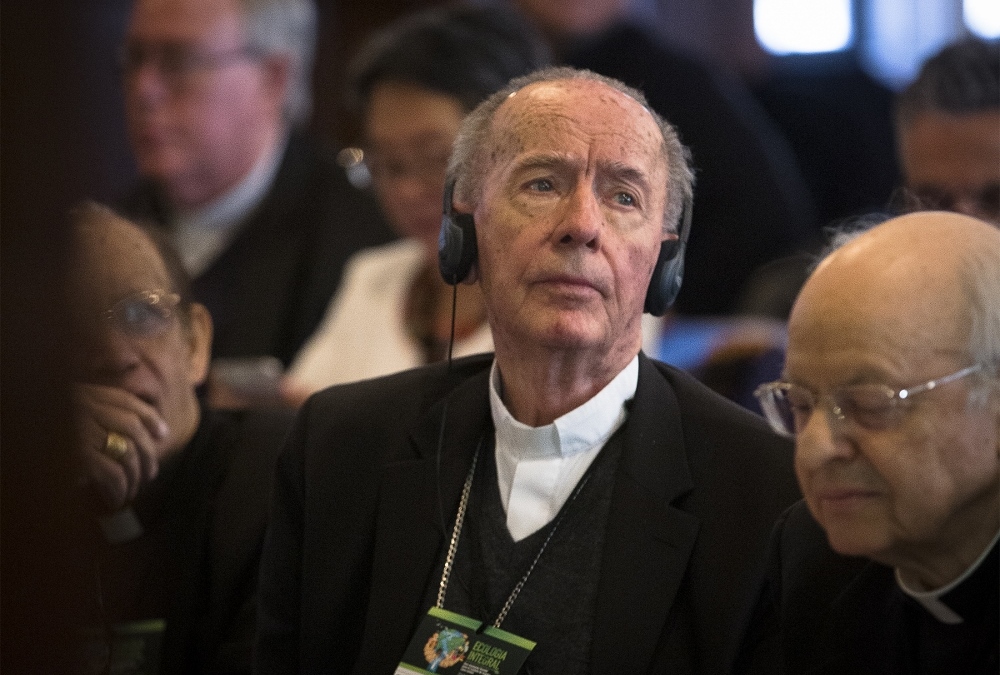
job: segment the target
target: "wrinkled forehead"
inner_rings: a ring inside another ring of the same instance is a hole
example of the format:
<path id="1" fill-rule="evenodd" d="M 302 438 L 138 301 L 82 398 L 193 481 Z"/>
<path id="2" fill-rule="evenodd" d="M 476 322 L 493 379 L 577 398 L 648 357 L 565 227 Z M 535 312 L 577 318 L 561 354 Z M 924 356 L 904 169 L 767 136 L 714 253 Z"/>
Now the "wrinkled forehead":
<path id="1" fill-rule="evenodd" d="M 627 157 L 643 165 L 650 172 L 666 167 L 661 130 L 651 114 L 635 99 L 600 82 L 581 79 L 570 79 L 530 84 L 512 95 L 498 108 L 492 127 L 492 161 L 541 146 L 548 142 L 562 144 L 577 142 Z"/>
<path id="2" fill-rule="evenodd" d="M 125 220 L 118 218 L 103 218 L 77 227 L 71 272 L 71 296 L 75 301 L 88 305 L 109 306 L 126 295 L 139 291 L 171 290 L 171 284 L 166 267 L 154 244 L 142 230 Z"/>
<path id="3" fill-rule="evenodd" d="M 231 0 L 139 0 L 133 8 L 128 29 L 130 39 L 169 42 L 182 42 L 239 39 L 244 31 L 243 17 L 238 3 Z"/>

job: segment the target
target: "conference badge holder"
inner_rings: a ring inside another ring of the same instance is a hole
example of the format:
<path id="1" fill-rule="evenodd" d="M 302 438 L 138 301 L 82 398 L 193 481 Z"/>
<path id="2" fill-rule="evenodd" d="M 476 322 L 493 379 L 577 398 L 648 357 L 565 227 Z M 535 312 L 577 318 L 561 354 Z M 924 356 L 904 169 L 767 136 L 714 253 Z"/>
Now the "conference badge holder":
<path id="1" fill-rule="evenodd" d="M 444 675 L 516 675 L 536 643 L 490 625 L 483 628 L 482 622 L 438 607 L 432 607 L 419 626 L 405 652 L 402 660 L 395 671 L 395 675 L 422 675 L 430 673 Z"/>

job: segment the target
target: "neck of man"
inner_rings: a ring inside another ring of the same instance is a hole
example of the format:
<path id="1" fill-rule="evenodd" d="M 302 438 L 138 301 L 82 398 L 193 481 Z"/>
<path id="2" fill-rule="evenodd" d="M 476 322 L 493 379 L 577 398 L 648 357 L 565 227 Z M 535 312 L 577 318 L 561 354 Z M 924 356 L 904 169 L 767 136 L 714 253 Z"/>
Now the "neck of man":
<path id="1" fill-rule="evenodd" d="M 641 334 L 628 343 L 608 349 L 555 349 L 537 345 L 526 346 L 524 342 L 513 344 L 494 335 L 496 359 L 502 382 L 502 399 L 509 412 L 518 422 L 535 427 L 549 424 L 589 400 L 606 386 L 624 369 L 641 349 Z"/>
<path id="2" fill-rule="evenodd" d="M 224 170 L 217 170 L 213 167 L 201 167 L 173 180 L 166 180 L 161 183 L 161 188 L 173 210 L 180 213 L 187 213 L 201 209 L 211 204 L 233 190 L 242 181 L 266 158 L 276 150 L 286 137 L 287 131 L 283 123 L 278 122 L 272 125 L 258 137 L 259 142 L 251 149 L 225 163 Z"/>
<path id="3" fill-rule="evenodd" d="M 988 550 L 1000 530 L 1000 488 L 995 484 L 993 489 L 983 496 L 973 507 L 980 516 L 965 519 L 971 525 L 964 528 L 958 525 L 948 528 L 949 536 L 948 541 L 940 543 L 930 555 L 912 556 L 908 559 L 897 561 L 895 565 L 888 561 L 890 565 L 896 567 L 899 580 L 915 591 L 932 591 L 945 587 L 968 573 L 970 569 Z"/>

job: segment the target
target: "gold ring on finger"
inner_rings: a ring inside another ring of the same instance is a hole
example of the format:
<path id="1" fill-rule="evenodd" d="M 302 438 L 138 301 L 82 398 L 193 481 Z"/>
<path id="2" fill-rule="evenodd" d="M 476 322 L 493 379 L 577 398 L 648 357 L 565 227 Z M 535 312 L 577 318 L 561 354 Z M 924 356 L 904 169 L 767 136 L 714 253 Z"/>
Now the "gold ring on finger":
<path id="1" fill-rule="evenodd" d="M 122 460 L 128 454 L 128 442 L 126 437 L 114 431 L 109 431 L 107 435 L 106 441 L 102 451 L 109 458 L 117 462 Z"/>

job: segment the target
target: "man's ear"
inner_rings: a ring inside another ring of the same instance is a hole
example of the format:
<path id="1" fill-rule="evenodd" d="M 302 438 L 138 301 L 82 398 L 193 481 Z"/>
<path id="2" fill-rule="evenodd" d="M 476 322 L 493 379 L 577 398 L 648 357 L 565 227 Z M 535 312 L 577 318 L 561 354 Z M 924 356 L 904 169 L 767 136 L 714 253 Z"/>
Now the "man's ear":
<path id="1" fill-rule="evenodd" d="M 478 259 L 470 266 L 468 275 L 463 279 L 461 283 L 465 284 L 472 285 L 476 284 L 479 280 Z"/>
<path id="2" fill-rule="evenodd" d="M 292 68 L 292 61 L 290 56 L 279 54 L 263 56 L 262 63 L 265 90 L 268 94 L 270 99 L 277 109 L 279 113 L 283 112 L 286 100 L 291 86 Z"/>
<path id="3" fill-rule="evenodd" d="M 213 332 L 213 323 L 210 313 L 204 305 L 197 303 L 192 303 L 189 309 L 190 323 L 188 330 L 189 352 L 189 382 L 194 386 L 201 385 L 207 377 L 211 356 L 211 351 Z"/>

